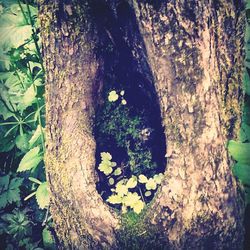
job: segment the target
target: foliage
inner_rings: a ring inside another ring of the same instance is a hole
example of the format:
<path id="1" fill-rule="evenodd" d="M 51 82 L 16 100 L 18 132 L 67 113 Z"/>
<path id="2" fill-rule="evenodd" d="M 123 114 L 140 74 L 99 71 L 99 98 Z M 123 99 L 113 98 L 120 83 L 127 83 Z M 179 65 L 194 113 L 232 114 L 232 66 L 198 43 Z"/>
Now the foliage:
<path id="1" fill-rule="evenodd" d="M 250 144 L 250 5 L 247 1 L 246 10 L 247 18 L 247 22 L 245 36 L 245 47 L 246 55 L 245 66 L 245 70 L 243 76 L 243 85 L 245 93 L 245 101 L 243 109 L 243 114 L 241 127 L 239 135 L 239 141 L 235 141 L 233 140 L 229 141 L 228 145 L 228 149 L 230 154 L 237 162 L 232 169 L 233 173 L 239 180 L 243 185 L 244 183 L 245 191 L 246 203 L 250 204 Z"/>
<path id="2" fill-rule="evenodd" d="M 43 157 L 45 148 L 44 137 L 45 116 L 44 101 L 44 71 L 40 51 L 40 42 L 39 29 L 37 19 L 37 7 L 34 1 L 24 2 L 12 0 L 13 1 L 0 1 L 0 139 L 0 144 L 1 164 L 3 167 L 0 173 L 0 200 L 1 234 L 5 241 L 1 247 L 8 249 L 37 249 L 41 248 L 54 249 L 54 235 L 50 232 L 51 225 L 50 216 L 48 216 L 49 196 L 47 184 L 45 177 Z M 35 195 L 36 199 L 29 199 Z"/>
<path id="3" fill-rule="evenodd" d="M 21 199 L 20 198 L 20 186 L 21 186 L 23 182 L 23 178 L 16 177 L 12 178 L 11 179 L 11 174 L 7 174 L 7 175 L 0 177 L 0 193 L 1 191 L 0 198 L 0 209 L 4 208 L 8 205 L 14 203 L 19 203 Z"/>
<path id="4" fill-rule="evenodd" d="M 154 174 L 156 167 L 156 163 L 154 162 L 150 147 L 148 145 L 150 142 L 150 137 L 153 132 L 153 130 L 144 126 L 148 125 L 145 117 L 141 113 L 141 116 L 133 114 L 132 108 L 122 105 L 108 102 L 107 101 L 97 115 L 96 128 L 99 131 L 96 139 L 101 148 L 105 149 L 110 143 L 110 141 L 113 141 L 113 148 L 115 147 L 122 148 L 127 156 L 127 165 L 129 165 L 133 174 L 138 174 L 142 173 L 145 169 Z M 109 138 L 106 141 L 105 138 Z"/>
<path id="5" fill-rule="evenodd" d="M 164 176 L 162 173 L 153 175 L 155 176 L 148 178 L 142 174 L 138 176 L 132 175 L 129 179 L 125 177 L 125 174 L 121 168 L 122 167 L 117 166 L 116 162 L 111 162 L 113 156 L 108 152 L 101 152 L 101 162 L 97 168 L 107 176 L 110 187 L 112 194 L 107 198 L 107 202 L 113 205 L 120 205 L 123 213 L 127 212 L 129 208 L 136 213 L 139 214 L 145 206 L 146 198 L 151 196 L 153 191 L 155 191 L 157 187 L 161 182 Z M 129 191 L 133 189 L 133 192 Z"/>

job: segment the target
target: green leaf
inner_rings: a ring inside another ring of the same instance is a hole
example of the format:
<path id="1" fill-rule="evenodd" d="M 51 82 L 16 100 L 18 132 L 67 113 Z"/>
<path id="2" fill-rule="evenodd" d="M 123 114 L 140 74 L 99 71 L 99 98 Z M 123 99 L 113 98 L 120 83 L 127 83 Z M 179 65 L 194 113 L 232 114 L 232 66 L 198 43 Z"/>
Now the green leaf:
<path id="1" fill-rule="evenodd" d="M 109 178 L 109 184 L 112 185 L 115 183 L 114 178 Z"/>
<path id="2" fill-rule="evenodd" d="M 128 192 L 126 196 L 123 199 L 123 203 L 127 206 L 133 207 L 135 203 L 137 203 L 140 199 L 141 198 L 138 194 L 138 193 L 135 192 L 131 193 L 133 192 Z"/>
<path id="3" fill-rule="evenodd" d="M 55 240 L 50 230 L 46 227 L 45 227 L 42 232 L 43 242 L 44 247 L 47 249 L 56 249 L 55 244 Z"/>
<path id="4" fill-rule="evenodd" d="M 139 176 L 139 182 L 142 183 L 147 183 L 148 181 L 148 179 L 145 175 L 141 174 Z"/>
<path id="5" fill-rule="evenodd" d="M 34 133 L 29 141 L 29 148 L 31 149 L 37 142 L 41 137 L 42 133 L 43 130 L 44 132 L 44 128 L 42 128 L 42 130 L 40 125 L 38 125 Z"/>
<path id="6" fill-rule="evenodd" d="M 150 178 L 146 184 L 146 186 L 145 186 L 147 190 L 155 190 L 157 187 L 157 185 L 153 178 Z"/>
<path id="7" fill-rule="evenodd" d="M 9 189 L 14 190 L 14 189 L 18 189 L 22 184 L 24 179 L 23 178 L 15 177 L 16 178 L 12 178 L 10 182 Z"/>
<path id="8" fill-rule="evenodd" d="M 107 163 L 103 162 L 99 164 L 98 169 L 106 175 L 107 175 L 111 174 L 113 170 L 109 163 Z"/>
<path id="9" fill-rule="evenodd" d="M 238 163 L 234 165 L 232 170 L 234 175 L 238 177 L 239 179 L 243 184 L 250 185 L 250 165 L 243 164 L 239 163 Z"/>
<path id="10" fill-rule="evenodd" d="M 137 177 L 136 176 L 132 176 L 128 181 L 126 185 L 127 188 L 135 188 L 137 184 Z"/>
<path id="11" fill-rule="evenodd" d="M 121 168 L 117 168 L 114 172 L 114 175 L 117 176 L 121 175 L 122 171 Z"/>
<path id="12" fill-rule="evenodd" d="M 145 194 L 146 197 L 152 196 L 150 195 L 152 194 L 151 191 L 146 191 Z"/>
<path id="13" fill-rule="evenodd" d="M 41 209 L 43 209 L 49 205 L 50 198 L 48 190 L 48 186 L 47 182 L 43 182 L 42 185 L 41 183 L 37 189 L 36 194 L 36 199 L 38 204 Z"/>
<path id="14" fill-rule="evenodd" d="M 0 177 L 0 188 L 1 192 L 0 197 L 0 208 L 4 208 L 9 204 L 16 202 L 20 202 L 20 187 L 23 182 L 23 178 L 15 177 L 11 179 L 10 180 L 10 175 L 5 175 L 7 176 Z"/>
<path id="15" fill-rule="evenodd" d="M 10 70 L 11 63 L 10 56 L 5 53 L 0 46 L 0 71 Z"/>
<path id="16" fill-rule="evenodd" d="M 165 176 L 161 173 L 159 174 L 154 175 L 154 177 L 153 178 L 156 183 L 156 184 L 160 184 L 164 177 Z"/>
<path id="17" fill-rule="evenodd" d="M 35 178 L 31 177 L 29 177 L 29 180 L 39 185 L 43 183 L 39 180 Z"/>
<path id="18" fill-rule="evenodd" d="M 250 78 L 248 73 L 246 69 L 243 74 L 243 86 L 244 90 L 247 95 L 250 95 Z"/>
<path id="19" fill-rule="evenodd" d="M 6 50 L 10 50 L 10 48 L 16 48 L 24 44 L 27 40 L 31 38 L 32 31 L 32 27 L 31 25 L 27 25 L 23 16 L 21 12 L 21 10 L 17 11 L 15 12 L 17 13 L 7 12 L 5 13 L 0 16 L 0 47 L 5 49 Z"/>
<path id="20" fill-rule="evenodd" d="M 231 156 L 237 161 L 241 163 L 245 163 L 250 164 L 250 143 L 246 143 L 236 142 L 237 141 L 230 140 L 228 145 L 228 149 Z"/>
<path id="21" fill-rule="evenodd" d="M 115 90 L 114 90 L 110 92 L 109 93 L 108 98 L 109 102 L 113 102 L 117 101 L 119 97 Z"/>
<path id="22" fill-rule="evenodd" d="M 134 212 L 138 214 L 141 213 L 142 209 L 143 211 L 144 205 L 145 205 L 143 201 L 140 200 L 136 202 L 133 206 L 133 208 Z"/>
<path id="23" fill-rule="evenodd" d="M 245 193 L 246 191 L 245 195 L 245 199 L 247 204 L 250 204 L 250 188 L 249 187 L 245 187 Z"/>
<path id="24" fill-rule="evenodd" d="M 18 109 L 22 111 L 26 109 L 28 107 L 32 105 L 36 100 L 36 93 L 35 89 L 33 85 L 31 85 L 25 92 L 22 98 L 20 103 L 19 101 L 18 108 Z"/>
<path id="25" fill-rule="evenodd" d="M 122 203 L 122 198 L 118 195 L 113 195 L 109 196 L 110 197 L 106 200 L 110 203 L 113 204 L 118 204 Z"/>
<path id="26" fill-rule="evenodd" d="M 241 142 L 245 142 L 246 140 L 250 141 L 250 126 L 248 125 L 244 122 L 243 122 L 240 129 L 240 140 Z"/>
<path id="27" fill-rule="evenodd" d="M 9 175 L 1 176 L 0 177 L 0 192 L 6 191 L 8 188 L 10 179 L 10 175 L 8 174 Z"/>
<path id="28" fill-rule="evenodd" d="M 102 152 L 101 155 L 102 162 L 103 161 L 107 161 L 105 160 L 109 161 L 112 160 L 112 157 L 110 153 L 106 152 Z"/>
<path id="29" fill-rule="evenodd" d="M 21 150 L 23 152 L 27 152 L 29 149 L 29 143 L 30 135 L 26 134 L 22 134 L 24 135 L 18 135 L 16 139 L 16 144 L 17 148 Z"/>
<path id="30" fill-rule="evenodd" d="M 124 99 L 122 99 L 121 103 L 123 104 L 121 105 L 126 105 L 127 103 L 128 102 Z"/>
<path id="31" fill-rule="evenodd" d="M 6 107 L 4 103 L 0 98 L 0 115 L 4 118 L 2 119 L 6 120 L 14 115 L 13 113 L 9 111 L 7 107 Z"/>
<path id="32" fill-rule="evenodd" d="M 39 163 L 40 163 L 43 158 L 41 155 L 39 155 L 40 148 L 39 147 L 35 147 L 26 153 L 22 159 L 17 170 L 17 172 L 21 172 L 29 170 L 36 168 Z"/>
<path id="33" fill-rule="evenodd" d="M 128 189 L 126 185 L 117 183 L 116 188 L 116 190 L 115 190 L 120 197 L 122 197 L 128 193 Z"/>

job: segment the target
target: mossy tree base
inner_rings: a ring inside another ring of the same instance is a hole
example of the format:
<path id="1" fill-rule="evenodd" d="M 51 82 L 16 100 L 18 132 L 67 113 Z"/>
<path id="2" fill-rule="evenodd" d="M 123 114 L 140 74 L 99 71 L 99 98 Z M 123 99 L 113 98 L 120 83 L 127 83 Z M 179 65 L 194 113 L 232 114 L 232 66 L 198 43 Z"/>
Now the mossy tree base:
<path id="1" fill-rule="evenodd" d="M 150 247 L 160 245 L 164 249 L 241 249 L 243 241 L 243 224 L 244 202 L 239 194 L 238 187 L 230 168 L 230 160 L 226 148 L 227 139 L 236 138 L 240 123 L 242 94 L 241 90 L 243 61 L 243 35 L 244 25 L 243 4 L 239 1 L 167 1 L 110 1 L 108 5 L 103 1 L 40 1 L 40 12 L 43 48 L 47 78 L 46 98 L 47 102 L 47 138 L 46 170 L 52 198 L 51 203 L 51 211 L 58 236 L 64 248 L 87 249 L 130 247 L 140 250 L 140 244 Z M 103 59 L 97 52 L 104 34 L 112 38 L 112 34 L 106 27 L 100 28 L 100 3 L 111 12 L 103 12 L 101 20 L 108 20 L 110 14 L 115 15 L 129 12 L 133 21 L 125 26 L 123 39 L 128 43 L 138 63 L 138 71 L 144 75 L 150 85 L 154 85 L 159 101 L 166 140 L 167 169 L 164 180 L 154 199 L 139 218 L 131 222 L 131 218 L 123 219 L 104 203 L 96 189 L 95 156 L 95 143 L 93 135 L 93 118 L 96 105 L 100 100 L 105 65 Z"/>

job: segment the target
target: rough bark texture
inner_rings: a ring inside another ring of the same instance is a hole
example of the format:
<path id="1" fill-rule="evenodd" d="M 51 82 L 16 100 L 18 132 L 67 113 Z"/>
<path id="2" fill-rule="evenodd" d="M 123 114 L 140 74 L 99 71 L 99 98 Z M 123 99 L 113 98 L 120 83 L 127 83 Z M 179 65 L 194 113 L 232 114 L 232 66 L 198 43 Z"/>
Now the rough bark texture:
<path id="1" fill-rule="evenodd" d="M 145 248 L 160 245 L 162 249 L 241 249 L 243 241 L 243 221 L 244 204 L 237 190 L 237 185 L 230 169 L 230 160 L 226 148 L 227 139 L 236 138 L 240 123 L 242 94 L 241 90 L 243 59 L 243 44 L 244 16 L 242 12 L 242 4 L 231 1 L 186 1 L 182 0 L 164 1 L 128 1 L 134 12 L 140 33 L 141 42 L 136 35 L 129 42 L 140 65 L 145 67 L 145 75 L 153 82 L 158 96 L 167 143 L 167 167 L 164 180 L 155 197 L 139 222 L 128 227 L 102 200 L 95 187 L 96 176 L 95 169 L 95 143 L 92 133 L 92 126 L 95 104 L 102 85 L 102 60 L 96 56 L 96 47 L 98 40 L 95 24 L 90 11 L 93 7 L 89 6 L 88 1 L 58 1 L 40 1 L 40 14 L 44 57 L 47 74 L 46 82 L 47 136 L 46 170 L 52 196 L 51 211 L 58 235 L 65 248 L 87 249 L 103 247 L 116 248 L 118 242 L 124 246 L 129 246 L 124 241 L 138 240 L 138 250 L 143 243 Z M 116 8 L 117 1 L 110 1 L 112 8 Z"/>
<path id="2" fill-rule="evenodd" d="M 88 1 L 74 1 L 69 5 L 62 1 L 41 1 L 40 16 L 42 30 L 43 50 L 46 72 L 46 119 L 47 123 L 46 130 L 46 140 L 47 144 L 46 155 L 46 170 L 52 196 L 50 209 L 58 236 L 66 249 L 73 248 L 79 249 L 94 248 L 100 245 L 104 246 L 113 244 L 114 234 L 113 230 L 117 225 L 117 219 L 114 214 L 110 212 L 109 207 L 103 202 L 101 197 L 97 192 L 95 184 L 96 180 L 95 165 L 95 143 L 92 133 L 92 123 L 94 112 L 94 104 L 98 89 L 102 85 L 101 68 L 101 63 L 94 53 L 96 40 L 95 27 L 92 25 Z"/>
<path id="3" fill-rule="evenodd" d="M 243 207 L 237 192 L 237 186 L 230 169 L 230 162 L 226 147 L 228 139 L 235 138 L 239 130 L 241 110 L 240 102 L 242 93 L 240 88 L 243 62 L 242 52 L 244 19 L 239 7 L 232 1 L 160 1 L 156 4 L 149 4 L 137 0 L 133 1 L 140 30 L 145 42 L 148 58 L 154 76 L 154 80 L 160 103 L 167 142 L 167 169 L 164 181 L 149 211 L 153 217 L 153 223 L 161 224 L 173 248 L 182 248 L 239 249 L 242 243 L 242 229 Z"/>

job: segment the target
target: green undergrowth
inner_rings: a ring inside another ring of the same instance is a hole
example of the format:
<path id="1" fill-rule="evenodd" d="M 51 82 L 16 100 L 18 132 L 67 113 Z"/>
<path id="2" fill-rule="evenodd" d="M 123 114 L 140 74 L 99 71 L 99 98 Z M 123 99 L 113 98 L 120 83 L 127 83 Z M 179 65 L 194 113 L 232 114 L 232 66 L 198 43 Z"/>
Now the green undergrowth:
<path id="1" fill-rule="evenodd" d="M 242 122 L 239 135 L 239 141 L 230 140 L 228 144 L 228 148 L 230 155 L 234 158 L 236 162 L 232 168 L 233 173 L 239 180 L 243 184 L 245 192 L 245 199 L 247 204 L 250 204 L 250 3 L 248 0 L 246 7 L 246 14 L 247 18 L 245 38 L 245 49 L 246 53 L 245 64 L 245 69 L 243 77 L 243 86 L 245 94 L 245 99 L 243 109 Z"/>
<path id="2" fill-rule="evenodd" d="M 40 50 L 40 41 L 39 28 L 37 20 L 37 6 L 35 1 L 24 1 L 4 0 L 0 2 L 0 165 L 0 243 L 1 249 L 55 249 L 55 239 L 53 235 L 53 230 L 51 225 L 52 221 L 48 211 L 50 198 L 48 193 L 43 161 L 45 146 L 44 135 L 45 119 L 44 86 L 44 72 Z"/>

